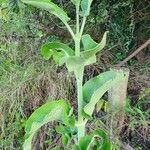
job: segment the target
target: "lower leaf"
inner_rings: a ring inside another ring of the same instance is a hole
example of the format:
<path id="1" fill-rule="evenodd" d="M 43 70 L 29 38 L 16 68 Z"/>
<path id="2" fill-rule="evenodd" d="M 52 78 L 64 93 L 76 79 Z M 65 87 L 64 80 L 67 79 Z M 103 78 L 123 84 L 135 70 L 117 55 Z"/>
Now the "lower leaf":
<path id="1" fill-rule="evenodd" d="M 88 150 L 92 149 L 99 150 L 112 150 L 112 144 L 111 144 L 107 135 L 106 132 L 100 129 L 95 131 L 92 134 L 82 137 L 79 143 L 80 150 Z"/>
<path id="2" fill-rule="evenodd" d="M 49 123 L 47 122 L 58 120 L 63 121 L 64 124 L 68 124 L 69 120 L 69 112 L 70 108 L 66 101 L 64 100 L 57 100 L 59 101 L 54 101 L 47 103 L 43 105 L 32 113 L 32 114 L 27 121 L 25 127 L 25 133 L 26 131 L 25 137 L 25 141 L 23 147 L 24 150 L 31 150 L 32 148 L 32 139 L 34 135 L 37 131 L 41 127 L 45 124 Z"/>

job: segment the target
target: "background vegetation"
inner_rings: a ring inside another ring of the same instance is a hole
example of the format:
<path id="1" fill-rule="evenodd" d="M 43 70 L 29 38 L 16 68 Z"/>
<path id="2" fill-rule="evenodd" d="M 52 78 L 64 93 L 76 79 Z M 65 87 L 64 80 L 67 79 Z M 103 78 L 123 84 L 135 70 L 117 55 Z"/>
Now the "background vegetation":
<path id="1" fill-rule="evenodd" d="M 26 120 L 34 110 L 43 104 L 48 99 L 57 99 L 62 98 L 69 99 L 73 107 L 76 107 L 75 104 L 76 93 L 74 89 L 74 77 L 70 76 L 66 76 L 66 68 L 59 67 L 51 60 L 47 62 L 43 61 L 39 49 L 40 45 L 46 41 L 61 40 L 72 44 L 70 37 L 63 25 L 59 23 L 57 19 L 49 15 L 47 12 L 38 10 L 35 8 L 25 6 L 18 0 L 5 0 L 0 0 L 0 149 L 8 150 L 12 149 L 17 150 L 21 149 L 22 143 L 24 139 L 24 132 L 23 128 Z M 85 73 L 85 81 L 92 77 L 118 63 L 125 58 L 149 38 L 150 32 L 150 2 L 147 0 L 113 0 L 109 1 L 105 0 L 94 0 L 92 6 L 91 15 L 86 26 L 85 32 L 89 32 L 96 41 L 100 41 L 101 37 L 106 30 L 110 31 L 107 47 L 103 52 L 103 54 L 98 56 L 98 63 L 93 66 L 87 66 Z M 149 129 L 150 120 L 149 116 L 150 112 L 150 50 L 149 46 L 124 65 L 130 69 L 130 76 L 128 88 L 128 105 L 125 110 L 126 114 L 125 119 L 124 126 L 120 135 L 116 135 L 114 130 L 113 136 L 116 149 L 120 145 L 125 149 L 133 148 L 138 150 L 142 149 L 146 150 L 150 150 L 150 127 Z M 60 138 L 58 135 L 52 136 L 55 123 L 44 126 L 38 134 L 34 141 L 34 145 L 35 149 L 50 149 L 58 143 Z M 96 120 L 92 120 L 92 127 L 90 126 L 87 128 L 95 128 L 100 127 L 109 130 L 105 123 L 107 120 L 104 110 L 101 110 L 94 116 Z M 69 12 L 69 17 L 74 18 L 75 14 L 72 8 L 72 4 L 66 0 L 57 0 L 56 2 Z M 96 118 L 101 118 L 103 122 L 101 122 Z M 74 22 L 71 22 L 73 27 Z"/>

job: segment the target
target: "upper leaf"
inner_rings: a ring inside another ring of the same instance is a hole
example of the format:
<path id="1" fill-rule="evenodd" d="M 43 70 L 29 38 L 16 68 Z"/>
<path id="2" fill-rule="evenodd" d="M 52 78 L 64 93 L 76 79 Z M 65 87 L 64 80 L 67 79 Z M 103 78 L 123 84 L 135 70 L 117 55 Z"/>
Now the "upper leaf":
<path id="1" fill-rule="evenodd" d="M 92 39 L 90 35 L 86 34 L 82 36 L 82 41 L 84 48 L 84 50 L 89 50 L 94 48 L 99 44 L 97 43 Z"/>
<path id="2" fill-rule="evenodd" d="M 100 43 L 98 44 L 95 42 L 93 40 L 89 35 L 84 35 L 82 39 L 82 44 L 83 42 L 84 48 L 85 48 L 83 52 L 81 52 L 81 56 L 88 57 L 89 57 L 96 54 L 96 53 L 100 51 L 105 47 L 106 43 L 107 35 L 108 31 L 107 30 L 104 34 L 102 39 Z"/>
<path id="3" fill-rule="evenodd" d="M 58 59 L 63 57 L 63 53 L 66 57 L 71 56 L 75 55 L 74 54 L 74 51 L 68 46 L 67 45 L 60 42 L 50 42 L 43 44 L 41 48 L 41 53 L 45 60 L 46 59 L 47 60 L 51 58 L 49 57 L 53 56 L 54 61 L 56 59 Z M 53 50 L 62 51 L 62 53 L 58 52 L 56 52 Z"/>
<path id="4" fill-rule="evenodd" d="M 95 108 L 95 106 L 100 99 L 106 91 L 107 91 L 114 85 L 119 82 L 123 79 L 124 79 L 124 75 L 122 71 L 118 72 L 116 72 L 112 70 L 110 71 L 108 71 L 101 74 L 91 79 L 84 84 L 83 89 L 83 101 L 84 99 L 85 103 L 87 103 L 84 108 L 84 112 L 89 115 L 91 116 Z"/>
<path id="5" fill-rule="evenodd" d="M 69 105 L 64 101 L 66 100 L 57 100 L 59 101 L 55 101 L 47 103 L 43 105 L 32 113 L 32 114 L 27 121 L 25 127 L 25 133 L 26 131 L 25 137 L 25 141 L 23 146 L 24 150 L 31 150 L 32 146 L 31 147 L 32 139 L 34 135 L 40 127 L 47 123 L 51 121 L 60 120 L 64 122 L 66 124 L 68 124 L 69 120 L 69 109 L 70 111 Z"/>
<path id="6" fill-rule="evenodd" d="M 82 0 L 81 3 L 81 9 L 82 7 L 81 15 L 84 16 L 88 16 L 90 12 L 90 8 L 93 0 Z"/>
<path id="7" fill-rule="evenodd" d="M 63 21 L 67 22 L 67 21 L 71 20 L 70 19 L 64 11 L 59 7 L 55 4 L 49 0 L 41 0 L 43 1 L 39 0 L 22 0 L 23 3 L 29 4 L 38 8 L 40 8 L 49 12 L 53 14 Z"/>
<path id="8" fill-rule="evenodd" d="M 101 42 L 98 44 L 92 40 L 90 36 L 88 35 L 84 35 L 82 38 L 83 45 L 84 47 L 84 51 L 81 52 L 81 56 L 80 57 L 74 56 L 65 57 L 61 59 L 61 63 L 60 64 L 66 63 L 66 65 L 68 69 L 69 72 L 74 72 L 76 70 L 80 70 L 84 68 L 84 66 L 92 64 L 96 62 L 96 53 L 103 49 L 106 44 L 106 36 L 108 32 L 107 30 L 104 35 Z"/>

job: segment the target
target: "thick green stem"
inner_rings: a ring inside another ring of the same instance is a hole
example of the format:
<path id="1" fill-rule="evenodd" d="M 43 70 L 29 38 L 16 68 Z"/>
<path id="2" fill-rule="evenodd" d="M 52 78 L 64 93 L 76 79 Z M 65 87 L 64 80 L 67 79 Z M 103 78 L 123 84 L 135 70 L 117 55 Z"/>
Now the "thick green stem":
<path id="1" fill-rule="evenodd" d="M 84 67 L 82 68 L 78 70 L 77 69 L 75 73 L 77 85 L 77 92 L 78 108 L 78 121 L 77 125 L 78 131 L 78 142 L 80 138 L 84 136 L 85 132 L 85 124 L 83 120 L 82 114 L 83 102 L 83 92 L 82 88 L 83 78 Z"/>
<path id="2" fill-rule="evenodd" d="M 81 115 L 81 114 L 83 103 L 83 92 L 82 88 L 83 76 L 83 70 L 77 70 L 82 72 L 77 72 L 76 76 L 77 86 L 77 92 L 78 106 L 78 118 L 80 121 Z M 81 75 L 80 77 L 78 76 Z"/>
<path id="3" fill-rule="evenodd" d="M 76 4 L 76 33 L 75 37 L 76 35 L 75 40 L 75 54 L 76 56 L 80 56 L 80 45 L 81 37 L 79 33 L 80 31 L 80 26 L 79 13 L 80 2 Z"/>
<path id="4" fill-rule="evenodd" d="M 79 67 L 75 70 L 74 74 L 75 73 L 76 80 L 77 84 L 77 93 L 78 109 L 78 121 L 76 125 L 78 129 L 78 143 L 80 139 L 80 138 L 84 136 L 85 134 L 85 124 L 84 119 L 82 115 L 83 103 L 83 91 L 82 87 L 83 81 L 84 65 L 83 67 L 81 63 L 81 67 Z M 86 17 L 83 18 L 83 23 L 82 21 L 81 30 L 80 28 L 79 11 L 80 5 L 80 1 L 77 5 L 76 3 L 76 30 L 75 41 L 74 39 L 75 43 L 75 56 L 80 57 L 80 44 L 83 31 L 85 25 Z"/>
<path id="5" fill-rule="evenodd" d="M 80 55 L 80 40 L 81 40 L 80 36 L 76 35 L 75 44 L 75 55 L 79 57 Z"/>

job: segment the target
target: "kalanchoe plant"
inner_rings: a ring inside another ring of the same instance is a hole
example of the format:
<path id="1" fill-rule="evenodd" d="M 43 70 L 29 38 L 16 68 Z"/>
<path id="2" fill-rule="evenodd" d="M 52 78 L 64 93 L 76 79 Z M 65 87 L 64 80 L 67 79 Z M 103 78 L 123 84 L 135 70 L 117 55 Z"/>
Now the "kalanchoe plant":
<path id="1" fill-rule="evenodd" d="M 32 114 L 29 118 L 26 123 L 25 130 L 25 141 L 23 146 L 24 150 L 32 150 L 32 139 L 34 135 L 40 127 L 47 123 L 51 121 L 59 121 L 61 125 L 56 127 L 56 131 L 62 135 L 62 142 L 65 148 L 69 143 L 69 141 L 74 140 L 72 149 L 79 150 L 99 149 L 100 150 L 110 150 L 112 146 L 107 135 L 103 130 L 99 129 L 90 134 L 86 135 L 86 130 L 85 126 L 88 120 L 92 115 L 96 105 L 105 92 L 107 92 L 111 87 L 122 79 L 124 75 L 123 72 L 116 72 L 112 70 L 103 73 L 93 78 L 88 81 L 83 85 L 83 78 L 84 70 L 85 66 L 90 65 L 96 62 L 96 54 L 102 50 L 105 46 L 106 42 L 106 38 L 108 31 L 105 32 L 100 43 L 96 43 L 88 34 L 83 34 L 84 27 L 86 22 L 86 19 L 90 12 L 90 7 L 93 0 L 70 0 L 75 5 L 76 9 L 76 29 L 75 33 L 68 23 L 70 19 L 66 13 L 58 6 L 49 0 L 22 0 L 23 3 L 31 5 L 42 9 L 47 11 L 56 16 L 62 21 L 70 33 L 73 39 L 75 44 L 75 48 L 71 48 L 67 45 L 60 42 L 49 42 L 41 46 L 41 53 L 46 60 L 50 59 L 52 56 L 55 61 L 56 58 L 59 62 L 59 66 L 65 64 L 67 68 L 69 73 L 73 72 L 75 76 L 77 85 L 77 95 L 78 113 L 77 120 L 72 113 L 73 112 L 68 102 L 64 100 L 60 100 L 49 102 L 45 104 L 36 110 Z M 81 52 L 81 41 L 83 46 L 83 50 Z M 82 23 L 80 23 L 80 19 L 82 16 Z"/>

